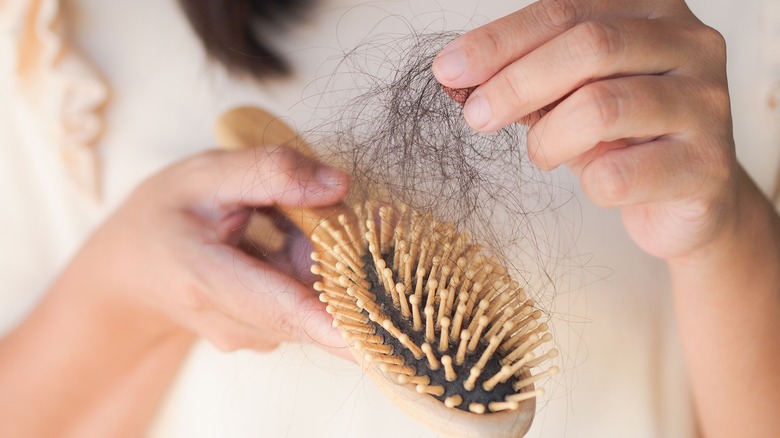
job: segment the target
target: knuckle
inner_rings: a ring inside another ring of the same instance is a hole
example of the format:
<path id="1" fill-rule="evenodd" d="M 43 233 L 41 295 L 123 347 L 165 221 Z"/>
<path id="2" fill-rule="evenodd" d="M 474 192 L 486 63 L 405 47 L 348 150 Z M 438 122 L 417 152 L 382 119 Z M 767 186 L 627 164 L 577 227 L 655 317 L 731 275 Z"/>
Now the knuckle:
<path id="1" fill-rule="evenodd" d="M 273 169 L 277 172 L 284 175 L 291 176 L 302 167 L 302 156 L 292 149 L 287 147 L 275 147 L 268 151 L 269 153 L 263 160 L 263 164 L 268 166 L 268 170 Z"/>
<path id="2" fill-rule="evenodd" d="M 294 326 L 294 318 L 289 313 L 285 312 L 276 312 L 272 320 L 274 325 L 274 329 L 279 333 L 280 338 L 287 340 L 291 339 Z"/>
<path id="3" fill-rule="evenodd" d="M 225 151 L 215 150 L 206 150 L 183 160 L 180 164 L 174 168 L 184 174 L 195 173 L 199 174 L 208 171 L 216 166 L 220 166 L 224 160 L 221 159 L 225 156 Z"/>
<path id="4" fill-rule="evenodd" d="M 614 89 L 606 84 L 597 82 L 582 88 L 580 98 L 586 102 L 584 108 L 588 113 L 584 120 L 590 120 L 590 128 L 601 131 L 617 123 L 622 112 L 620 97 Z"/>
<path id="5" fill-rule="evenodd" d="M 734 176 L 736 158 L 732 149 L 723 146 L 719 140 L 711 139 L 705 147 L 706 154 L 703 161 L 707 163 L 708 173 L 710 181 L 714 182 L 713 187 L 721 187 L 727 184 Z"/>
<path id="6" fill-rule="evenodd" d="M 524 77 L 521 72 L 516 69 L 508 69 L 497 76 L 498 81 L 493 90 L 494 94 L 496 90 L 500 90 L 501 101 L 513 103 L 522 102 L 526 98 L 528 94 L 523 88 L 523 84 L 527 84 L 527 80 Z M 488 96 L 488 100 L 491 101 L 490 96 Z"/>
<path id="7" fill-rule="evenodd" d="M 187 275 L 179 276 L 178 280 L 174 282 L 172 286 L 177 292 L 176 298 L 180 306 L 187 310 L 198 312 L 206 312 L 214 308 L 214 302 L 211 301 L 209 291 L 213 289 L 213 283 L 207 273 L 209 270 L 201 269 L 203 266 L 198 259 L 203 254 L 190 254 L 183 260 L 189 268 Z"/>
<path id="8" fill-rule="evenodd" d="M 719 80 L 701 79 L 695 79 L 690 82 L 690 108 L 696 108 L 692 118 L 696 122 L 690 126 L 689 133 L 694 136 L 690 138 L 697 138 L 705 144 L 713 144 L 717 147 L 722 147 L 723 143 L 728 144 L 731 136 L 731 100 L 726 83 Z"/>
<path id="9" fill-rule="evenodd" d="M 293 149 L 286 147 L 273 147 L 265 151 L 265 155 L 258 157 L 256 173 L 253 180 L 251 190 L 260 191 L 260 197 L 276 201 L 286 194 L 296 190 L 307 178 L 303 172 L 308 163 L 305 157 Z"/>
<path id="10" fill-rule="evenodd" d="M 720 120 L 730 120 L 731 116 L 731 99 L 726 85 L 719 83 L 714 83 L 704 86 L 702 90 L 703 99 L 707 108 L 712 111 L 714 116 Z"/>
<path id="11" fill-rule="evenodd" d="M 545 147 L 546 142 L 544 138 L 546 121 L 539 121 L 530 128 L 527 134 L 526 143 L 530 160 L 539 168 L 545 170 L 550 170 L 554 167 Z"/>
<path id="12" fill-rule="evenodd" d="M 203 338 L 219 350 L 223 352 L 232 352 L 244 349 L 251 349 L 257 344 L 260 337 L 260 332 L 256 332 L 237 320 L 217 314 L 212 314 L 211 317 L 201 321 L 201 327 L 200 332 Z"/>
<path id="13" fill-rule="evenodd" d="M 537 18 L 540 22 L 548 24 L 559 30 L 564 30 L 573 27 L 578 21 L 581 15 L 581 8 L 583 8 L 585 2 L 581 2 L 574 0 L 541 0 L 535 10 L 537 14 Z"/>
<path id="14" fill-rule="evenodd" d="M 474 53 L 473 49 L 469 54 L 471 59 L 489 59 L 493 57 L 504 57 L 504 52 L 507 45 L 503 43 L 502 36 L 504 33 L 504 29 L 491 26 L 479 28 L 472 33 L 466 34 L 466 37 L 471 39 L 472 44 L 464 44 L 464 47 L 470 48 L 474 48 L 480 53 Z"/>
<path id="15" fill-rule="evenodd" d="M 189 186 L 186 182 L 199 180 L 210 175 L 222 173 L 226 173 L 229 168 L 226 164 L 224 159 L 226 152 L 218 150 L 207 150 L 199 153 L 183 160 L 162 172 L 163 177 L 167 179 L 167 184 L 173 184 L 180 183 L 184 186 Z"/>
<path id="16" fill-rule="evenodd" d="M 570 52 L 570 57 L 579 64 L 598 64 L 603 63 L 607 60 L 616 52 L 620 42 L 620 33 L 605 23 L 594 21 L 588 21 L 580 24 L 574 27 L 572 31 L 568 34 L 566 42 Z"/>
<path id="17" fill-rule="evenodd" d="M 195 285 L 191 285 L 186 287 L 182 288 L 181 297 L 181 305 L 186 309 L 196 311 L 205 310 L 208 306 L 208 301 L 201 288 Z"/>
<path id="18" fill-rule="evenodd" d="M 720 32 L 713 28 L 708 26 L 702 26 L 699 31 L 701 35 L 701 43 L 705 48 L 707 53 L 719 60 L 725 61 L 726 57 L 726 41 L 724 37 Z"/>
<path id="19" fill-rule="evenodd" d="M 623 205 L 629 197 L 631 193 L 631 187 L 629 179 L 619 161 L 618 161 L 608 154 L 599 158 L 588 165 L 583 173 L 583 178 L 582 185 L 589 198 L 595 203 L 601 206 L 607 207 L 611 207 Z"/>
<path id="20" fill-rule="evenodd" d="M 221 351 L 227 353 L 237 351 L 248 347 L 249 343 L 239 335 L 220 333 L 207 336 L 208 341 L 216 348 Z"/>

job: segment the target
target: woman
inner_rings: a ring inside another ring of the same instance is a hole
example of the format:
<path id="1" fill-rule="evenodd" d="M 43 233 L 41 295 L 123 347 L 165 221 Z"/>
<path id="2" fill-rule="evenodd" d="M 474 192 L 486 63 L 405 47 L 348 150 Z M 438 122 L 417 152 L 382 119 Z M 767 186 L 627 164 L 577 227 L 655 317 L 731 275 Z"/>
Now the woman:
<path id="1" fill-rule="evenodd" d="M 558 299 L 554 311 L 590 318 L 594 324 L 559 330 L 563 350 L 569 349 L 568 378 L 540 410 L 531 435 L 664 435 L 689 433 L 692 422 L 667 305 L 672 296 L 700 430 L 708 435 L 766 436 L 780 429 L 771 410 L 780 403 L 780 382 L 775 372 L 780 347 L 773 338 L 780 323 L 778 218 L 735 159 L 722 39 L 696 19 L 681 1 L 541 1 L 462 37 L 445 49 L 434 64 L 434 75 L 447 87 L 479 86 L 466 103 L 463 114 L 475 130 L 490 131 L 517 120 L 530 124 L 529 151 L 535 163 L 546 170 L 566 163 L 582 183 L 584 194 L 601 207 L 620 207 L 631 239 L 649 254 L 665 259 L 671 274 L 672 295 L 663 293 L 662 266 L 631 248 L 610 213 L 583 204 L 583 250 L 596 253 L 595 263 L 615 268 L 614 286 L 601 283 L 587 288 L 589 305 Z M 246 219 L 245 208 L 279 204 L 325 205 L 338 201 L 348 189 L 344 173 L 280 149 L 235 153 L 206 153 L 179 163 L 145 180 L 94 233 L 28 316 L 0 343 L 0 425 L 5 435 L 139 435 L 148 429 L 197 335 L 225 350 L 244 348 L 266 351 L 285 341 L 312 342 L 338 353 L 345 351 L 312 292 L 277 266 L 268 266 L 232 247 L 233 230 Z M 75 4 L 77 39 L 106 73 L 115 93 L 107 119 L 105 176 L 110 204 L 151 169 L 124 165 L 139 162 L 138 144 L 178 145 L 155 153 L 154 163 L 170 161 L 208 139 L 208 126 L 219 111 L 246 98 L 262 106 L 283 98 L 293 85 L 261 95 L 253 84 L 202 77 L 202 62 L 182 22 L 171 19 L 177 11 L 156 4 L 154 17 L 141 5 Z M 301 371 L 290 349 L 265 356 L 243 356 L 225 382 L 204 383 L 205 360 L 230 361 L 200 346 L 155 428 L 163 436 L 205 433 L 288 435 L 323 434 L 346 435 L 420 433 L 411 422 L 386 408 L 381 398 L 348 398 L 360 378 L 306 350 L 318 365 Z M 23 238 L 9 237 L 22 260 L 46 253 L 47 236 L 62 235 L 44 217 L 66 211 L 81 236 L 102 214 L 84 218 L 83 209 L 55 204 L 47 201 L 22 201 L 39 215 Z M 13 297 L 23 295 L 36 282 L 11 279 Z M 13 127 L 5 127 L 20 145 L 36 144 Z M 243 406 L 235 416 L 212 413 L 221 406 Z M 37 180 L 20 168 L 14 173 L 34 187 Z M 142 21 L 145 29 L 134 33 L 121 23 Z M 265 182 L 248 193 L 243 189 L 260 174 Z M 263 393 L 248 395 L 235 387 L 247 383 Z M 281 373 L 284 384 L 300 381 L 301 388 L 272 385 Z M 318 381 L 313 376 L 333 376 L 344 382 Z M 231 383 L 236 371 L 253 375 Z M 573 351 L 590 348 L 587 360 Z M 294 37 L 316 40 L 311 31 Z M 149 40 L 129 43 L 130 35 Z"/>

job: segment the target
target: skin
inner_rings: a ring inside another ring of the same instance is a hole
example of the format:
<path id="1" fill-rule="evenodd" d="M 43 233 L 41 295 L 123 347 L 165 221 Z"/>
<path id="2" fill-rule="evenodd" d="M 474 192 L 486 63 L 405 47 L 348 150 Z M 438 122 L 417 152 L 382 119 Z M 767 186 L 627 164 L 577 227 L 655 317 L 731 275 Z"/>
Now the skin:
<path id="1" fill-rule="evenodd" d="M 659 0 L 645 2 L 545 0 L 463 36 L 446 49 L 434 64 L 434 74 L 445 87 L 460 88 L 478 86 L 465 105 L 466 120 L 477 130 L 492 131 L 517 120 L 530 125 L 529 148 L 533 160 L 545 170 L 564 164 L 578 175 L 589 198 L 600 206 L 620 208 L 632 237 L 644 250 L 669 262 L 681 336 L 702 431 L 709 436 L 772 436 L 780 427 L 776 407 L 780 405 L 780 292 L 780 221 L 769 204 L 735 160 L 725 73 L 725 52 L 722 37 L 699 22 L 681 1 Z M 194 339 L 202 336 L 226 352 L 244 347 L 266 352 L 282 342 L 307 342 L 346 356 L 344 345 L 304 277 L 295 271 L 296 246 L 260 259 L 250 256 L 236 233 L 252 208 L 280 205 L 315 207 L 337 203 L 347 191 L 347 176 L 280 147 L 233 152 L 209 152 L 174 165 L 143 183 L 88 241 L 30 316 L 0 344 L 0 436 L 143 436 Z"/>
<path id="2" fill-rule="evenodd" d="M 666 260 L 671 274 L 679 329 L 701 430 L 705 436 L 771 436 L 780 430 L 780 373 L 780 221 L 774 209 L 736 161 L 726 76 L 725 42 L 717 32 L 701 23 L 680 0 L 623 1 L 619 0 L 544 0 L 457 38 L 440 53 L 433 65 L 434 76 L 447 88 L 477 87 L 464 104 L 464 118 L 477 131 L 490 132 L 517 121 L 529 125 L 528 144 L 530 158 L 543 170 L 566 165 L 577 175 L 588 198 L 597 205 L 620 209 L 625 225 L 636 244 L 650 254 Z"/>
<path id="3" fill-rule="evenodd" d="M 178 163 L 148 180 L 98 229 L 51 288 L 43 301 L 17 329 L 0 342 L 0 436 L 143 436 L 171 382 L 196 337 L 203 337 L 224 351 L 246 348 L 267 352 L 282 342 L 310 343 L 349 358 L 343 339 L 331 325 L 331 320 L 305 276 L 296 276 L 291 260 L 302 256 L 291 250 L 256 259 L 236 247 L 238 230 L 253 208 L 276 205 L 314 207 L 336 203 L 348 192 L 348 178 L 342 171 L 322 165 L 291 150 L 279 147 L 231 152 L 208 152 Z"/>

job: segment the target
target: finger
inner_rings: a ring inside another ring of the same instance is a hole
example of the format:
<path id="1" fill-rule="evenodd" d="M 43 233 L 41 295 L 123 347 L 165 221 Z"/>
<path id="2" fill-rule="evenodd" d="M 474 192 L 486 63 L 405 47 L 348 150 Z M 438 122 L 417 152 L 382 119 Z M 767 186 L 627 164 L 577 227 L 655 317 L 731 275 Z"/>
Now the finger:
<path id="1" fill-rule="evenodd" d="M 218 209 L 234 209 L 238 206 L 255 206 L 278 205 L 312 207 L 330 205 L 342 199 L 348 190 L 348 175 L 343 171 L 321 163 L 292 149 L 285 147 L 262 147 L 235 151 L 212 151 L 187 160 L 171 172 L 171 184 L 181 188 L 176 191 L 181 200 L 203 204 Z"/>
<path id="2" fill-rule="evenodd" d="M 670 138 L 666 138 L 645 144 L 610 150 L 584 165 L 580 173 L 580 181 L 586 195 L 595 204 L 605 207 L 620 207 L 652 203 L 674 201 L 685 198 L 697 193 L 705 194 L 708 188 L 702 182 L 724 177 L 726 170 L 722 165 L 728 160 L 717 159 L 725 153 L 716 149 L 700 150 L 701 145 L 693 145 Z"/>
<path id="3" fill-rule="evenodd" d="M 230 352 L 242 349 L 250 349 L 261 352 L 273 351 L 280 343 L 267 337 L 255 327 L 229 317 L 223 313 L 215 310 L 210 309 L 200 311 L 194 314 L 190 315 L 186 323 L 188 327 L 193 327 L 198 330 L 198 334 L 207 340 L 215 347 L 224 352 Z"/>
<path id="4" fill-rule="evenodd" d="M 243 238 L 239 242 L 238 248 L 255 258 L 260 259 L 277 270 L 296 279 L 305 285 L 312 285 L 318 277 L 311 273 L 312 260 L 310 256 L 313 250 L 312 243 L 304 233 L 292 224 L 281 214 L 273 210 L 269 210 L 264 214 L 254 214 L 247 225 Z M 262 222 L 257 220 L 263 218 Z"/>
<path id="5" fill-rule="evenodd" d="M 543 0 L 532 4 L 512 14 L 469 32 L 453 41 L 438 55 L 433 64 L 433 72 L 438 81 L 450 88 L 465 88 L 481 84 L 512 62 L 529 53 L 554 37 L 582 22 L 597 18 L 637 16 L 648 15 L 646 2 L 624 2 L 561 0 Z"/>
<path id="6" fill-rule="evenodd" d="M 494 131 L 522 118 L 532 112 L 562 98 L 583 85 L 602 78 L 641 74 L 658 74 L 668 72 L 689 61 L 694 55 L 691 48 L 680 42 L 678 29 L 662 21 L 640 20 L 591 21 L 579 24 L 526 56 L 509 65 L 480 86 L 471 94 L 464 107 L 464 117 L 471 127 L 480 131 Z"/>
<path id="7" fill-rule="evenodd" d="M 300 316 L 299 323 L 300 332 L 297 334 L 296 338 L 303 342 L 319 347 L 333 354 L 351 361 L 355 361 L 346 341 L 339 330 L 333 326 L 333 317 L 319 306 L 311 308 L 309 311 L 303 311 L 296 313 Z"/>
<path id="8" fill-rule="evenodd" d="M 211 292 L 209 299 L 214 306 L 230 317 L 245 324 L 256 327 L 259 333 L 278 342 L 288 341 L 313 343 L 334 349 L 343 348 L 347 345 L 332 325 L 332 319 L 325 309 L 325 304 L 319 301 L 317 293 L 294 279 L 276 270 L 271 266 L 224 245 L 210 245 L 203 249 L 214 262 L 215 269 L 209 269 L 207 283 Z"/>
<path id="9" fill-rule="evenodd" d="M 598 144 L 624 139 L 646 138 L 650 139 L 664 135 L 676 134 L 686 127 L 694 124 L 693 117 L 703 110 L 690 107 L 697 102 L 698 89 L 679 76 L 633 76 L 596 82 L 583 86 L 560 103 L 531 127 L 528 133 L 527 142 L 530 157 L 540 168 L 549 170 L 583 155 L 587 155 Z"/>

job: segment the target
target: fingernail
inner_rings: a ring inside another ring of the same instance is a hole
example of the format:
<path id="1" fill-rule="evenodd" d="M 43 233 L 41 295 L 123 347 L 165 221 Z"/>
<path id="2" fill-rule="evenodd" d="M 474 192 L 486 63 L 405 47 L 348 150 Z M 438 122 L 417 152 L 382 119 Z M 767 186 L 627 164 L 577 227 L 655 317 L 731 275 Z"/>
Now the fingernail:
<path id="1" fill-rule="evenodd" d="M 332 325 L 333 321 L 333 317 L 324 312 L 314 312 L 306 317 L 310 319 L 306 323 L 307 329 L 307 334 L 311 341 L 328 348 L 344 348 L 348 346 L 340 331 Z"/>
<path id="2" fill-rule="evenodd" d="M 490 120 L 492 115 L 489 104 L 483 96 L 474 92 L 468 99 L 465 104 L 463 111 L 465 120 L 472 128 L 477 129 L 483 128 Z"/>
<path id="3" fill-rule="evenodd" d="M 435 58 L 432 66 L 434 74 L 437 78 L 445 80 L 454 80 L 460 77 L 465 71 L 467 67 L 467 59 L 464 51 L 451 45 L 448 46 Z"/>
<path id="4" fill-rule="evenodd" d="M 340 169 L 325 165 L 319 165 L 315 174 L 318 181 L 326 188 L 333 188 L 341 186 L 347 183 L 348 177 L 347 173 Z"/>

